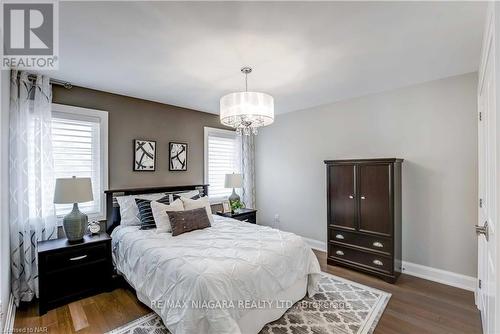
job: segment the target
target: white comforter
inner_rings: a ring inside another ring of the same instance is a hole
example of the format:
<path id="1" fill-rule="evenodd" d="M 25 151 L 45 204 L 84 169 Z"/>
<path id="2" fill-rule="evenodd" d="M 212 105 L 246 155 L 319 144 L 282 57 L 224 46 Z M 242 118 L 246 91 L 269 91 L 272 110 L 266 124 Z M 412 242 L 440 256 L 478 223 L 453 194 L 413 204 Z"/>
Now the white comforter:
<path id="1" fill-rule="evenodd" d="M 237 322 L 248 307 L 284 307 L 277 301 L 269 300 L 270 296 L 274 296 L 280 291 L 291 287 L 295 282 L 308 276 L 308 295 L 314 295 L 321 268 L 313 252 L 299 236 L 268 227 L 255 225 L 214 215 L 215 222 L 212 227 L 187 233 L 174 237 L 169 233 L 156 233 L 156 230 L 141 230 L 132 226 L 116 228 L 112 233 L 113 255 L 117 268 L 137 291 L 139 298 L 158 313 L 169 330 L 175 334 L 210 333 L 235 334 L 240 332 Z"/>

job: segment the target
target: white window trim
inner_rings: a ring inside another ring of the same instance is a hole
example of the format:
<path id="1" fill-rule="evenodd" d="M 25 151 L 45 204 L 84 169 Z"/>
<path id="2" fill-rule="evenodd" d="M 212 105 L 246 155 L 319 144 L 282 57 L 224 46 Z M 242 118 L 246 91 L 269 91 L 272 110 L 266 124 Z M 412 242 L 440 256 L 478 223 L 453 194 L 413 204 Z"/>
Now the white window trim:
<path id="1" fill-rule="evenodd" d="M 234 136 L 236 132 L 235 130 L 231 130 L 209 127 L 204 127 L 204 183 L 208 185 L 208 137 L 209 133 L 216 133 Z M 225 200 L 225 198 L 213 198 L 209 201 L 213 204 L 218 204 Z M 210 197 L 210 192 L 209 195 Z"/>
<path id="2" fill-rule="evenodd" d="M 108 123 L 108 112 L 100 110 L 85 108 L 53 103 L 52 106 L 52 112 L 56 112 L 58 114 L 64 114 L 71 118 L 71 115 L 88 116 L 86 117 L 98 118 L 100 121 L 100 143 L 102 143 L 101 156 L 100 158 L 102 162 L 101 169 L 101 188 L 103 192 L 101 195 L 101 205 L 102 211 L 97 214 L 89 215 L 89 220 L 106 220 L 106 196 L 104 196 L 104 190 L 108 189 L 108 175 L 109 171 L 108 166 L 108 130 L 109 132 Z M 62 225 L 62 217 L 58 217 L 58 225 Z"/>

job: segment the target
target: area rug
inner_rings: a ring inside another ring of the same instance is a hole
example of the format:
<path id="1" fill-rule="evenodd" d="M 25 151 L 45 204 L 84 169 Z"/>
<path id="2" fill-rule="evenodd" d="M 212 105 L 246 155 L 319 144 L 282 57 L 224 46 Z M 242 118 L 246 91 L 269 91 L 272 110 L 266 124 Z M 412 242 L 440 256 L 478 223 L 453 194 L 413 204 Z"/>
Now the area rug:
<path id="1" fill-rule="evenodd" d="M 319 284 L 319 292 L 311 298 L 307 297 L 293 305 L 280 319 L 268 324 L 261 330 L 260 334 L 292 334 L 296 333 L 305 334 L 325 334 L 329 333 L 362 334 L 372 333 L 376 326 L 392 294 L 322 272 L 322 277 Z M 106 334 L 144 334 L 148 333 L 161 334 L 170 334 L 157 314 L 153 312 L 109 332 Z"/>

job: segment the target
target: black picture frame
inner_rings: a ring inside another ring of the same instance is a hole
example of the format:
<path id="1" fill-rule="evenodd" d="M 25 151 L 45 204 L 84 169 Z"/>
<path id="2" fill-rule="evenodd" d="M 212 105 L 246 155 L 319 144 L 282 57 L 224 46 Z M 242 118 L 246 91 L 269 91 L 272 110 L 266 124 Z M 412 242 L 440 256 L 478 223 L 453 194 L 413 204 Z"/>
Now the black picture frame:
<path id="1" fill-rule="evenodd" d="M 188 155 L 188 144 L 180 142 L 169 142 L 169 171 L 187 171 Z M 177 149 L 179 146 L 183 148 L 182 152 L 178 152 Z"/>
<path id="2" fill-rule="evenodd" d="M 156 171 L 156 141 L 139 139 L 134 139 L 133 169 L 133 171 L 141 171 L 152 172 Z M 148 158 L 152 160 L 152 162 L 146 161 L 149 163 L 144 164 L 144 158 Z"/>

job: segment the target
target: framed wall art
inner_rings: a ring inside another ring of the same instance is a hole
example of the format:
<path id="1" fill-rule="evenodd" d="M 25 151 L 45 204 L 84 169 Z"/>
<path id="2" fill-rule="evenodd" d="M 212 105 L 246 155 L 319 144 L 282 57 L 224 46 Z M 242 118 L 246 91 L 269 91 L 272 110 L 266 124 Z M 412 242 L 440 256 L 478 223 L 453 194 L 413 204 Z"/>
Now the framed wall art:
<path id="1" fill-rule="evenodd" d="M 143 140 L 136 139 L 134 142 L 134 166 L 133 171 L 155 171 L 156 165 L 156 141 Z"/>
<path id="2" fill-rule="evenodd" d="M 188 144 L 184 143 L 170 142 L 169 149 L 169 171 L 187 171 L 187 156 Z"/>

